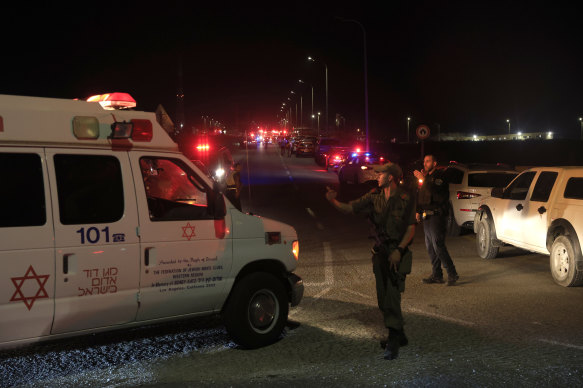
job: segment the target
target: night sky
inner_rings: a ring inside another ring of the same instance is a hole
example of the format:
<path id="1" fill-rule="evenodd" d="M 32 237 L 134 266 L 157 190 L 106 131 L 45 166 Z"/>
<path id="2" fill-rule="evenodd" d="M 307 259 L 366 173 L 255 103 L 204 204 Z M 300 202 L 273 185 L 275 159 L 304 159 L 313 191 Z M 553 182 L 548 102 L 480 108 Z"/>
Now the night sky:
<path id="1" fill-rule="evenodd" d="M 0 93 L 65 98 L 85 98 L 91 95 L 121 90 L 133 94 L 140 110 L 153 110 L 161 103 L 175 120 L 179 67 L 183 70 L 184 103 L 187 126 L 199 125 L 202 114 L 210 116 L 231 128 L 245 129 L 252 121 L 272 126 L 277 120 L 282 102 L 300 105 L 298 96 L 303 95 L 304 125 L 311 110 L 310 84 L 314 87 L 314 110 L 322 112 L 321 127 L 325 122 L 324 63 L 329 71 L 329 121 L 332 126 L 336 112 L 345 117 L 347 128 L 364 128 L 363 34 L 358 24 L 340 21 L 337 16 L 358 20 L 366 29 L 370 132 L 380 137 L 406 137 L 406 116 L 412 116 L 412 127 L 422 123 L 441 127 L 441 131 L 486 134 L 505 133 L 510 118 L 512 131 L 553 131 L 575 138 L 580 132 L 579 116 L 583 114 L 583 22 L 577 6 L 550 2 L 398 2 L 352 2 L 359 6 L 343 6 L 341 2 L 272 2 L 270 6 L 243 2 L 201 6 L 198 2 L 98 2 L 64 6 L 48 3 L 3 6 Z M 307 62 L 308 54 L 318 59 L 316 63 Z"/>

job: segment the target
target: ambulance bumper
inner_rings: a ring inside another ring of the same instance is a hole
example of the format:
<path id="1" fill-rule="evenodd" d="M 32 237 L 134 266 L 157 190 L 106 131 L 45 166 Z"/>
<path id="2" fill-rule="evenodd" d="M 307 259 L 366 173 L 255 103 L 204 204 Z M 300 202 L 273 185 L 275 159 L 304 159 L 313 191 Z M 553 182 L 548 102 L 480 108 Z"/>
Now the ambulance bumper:
<path id="1" fill-rule="evenodd" d="M 288 273 L 288 281 L 290 285 L 290 302 L 292 307 L 297 306 L 300 302 L 303 297 L 304 289 L 303 280 L 298 276 L 293 273 Z"/>

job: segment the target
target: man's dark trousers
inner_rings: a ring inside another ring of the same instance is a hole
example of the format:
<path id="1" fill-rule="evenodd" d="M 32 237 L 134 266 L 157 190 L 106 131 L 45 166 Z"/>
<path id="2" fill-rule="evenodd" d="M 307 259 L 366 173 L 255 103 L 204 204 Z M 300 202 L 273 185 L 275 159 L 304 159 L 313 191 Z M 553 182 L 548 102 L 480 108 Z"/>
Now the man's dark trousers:
<path id="1" fill-rule="evenodd" d="M 453 276 L 457 275 L 455 267 L 445 245 L 446 229 L 446 217 L 439 215 L 430 215 L 423 222 L 426 246 L 431 260 L 432 268 L 432 277 L 442 279 L 443 275 L 442 266 L 447 272 L 449 276 Z"/>

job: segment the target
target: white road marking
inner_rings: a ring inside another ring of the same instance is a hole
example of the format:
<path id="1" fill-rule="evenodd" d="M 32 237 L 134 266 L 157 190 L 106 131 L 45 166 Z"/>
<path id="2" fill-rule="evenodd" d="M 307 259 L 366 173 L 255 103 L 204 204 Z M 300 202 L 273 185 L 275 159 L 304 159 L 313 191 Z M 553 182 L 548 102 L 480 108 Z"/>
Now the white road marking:
<path id="1" fill-rule="evenodd" d="M 324 281 L 315 283 L 316 282 L 303 282 L 306 287 L 331 286 L 334 281 L 334 277 L 332 263 L 333 262 L 332 258 L 332 254 L 331 247 L 329 242 L 323 242 L 324 254 Z"/>
<path id="2" fill-rule="evenodd" d="M 408 307 L 410 308 L 404 308 L 403 311 L 405 311 L 410 312 L 429 317 L 436 318 L 440 320 L 446 321 L 459 324 L 463 326 L 473 326 L 476 324 L 475 323 L 458 319 L 443 315 L 435 313 L 424 311 L 416 308 L 412 308 Z"/>
<path id="3" fill-rule="evenodd" d="M 328 287 L 318 293 L 319 294 L 314 295 L 313 299 L 315 300 L 320 298 L 329 292 L 331 289 L 332 288 Z"/>
<path id="4" fill-rule="evenodd" d="M 346 288 L 341 289 L 345 291 L 361 297 L 365 299 L 370 299 L 374 298 L 370 295 L 367 295 L 353 290 Z"/>
<path id="5" fill-rule="evenodd" d="M 538 341 L 560 346 L 577 349 L 582 350 L 583 350 L 583 346 L 566 343 L 563 343 L 555 341 L 543 339 L 539 339 Z"/>

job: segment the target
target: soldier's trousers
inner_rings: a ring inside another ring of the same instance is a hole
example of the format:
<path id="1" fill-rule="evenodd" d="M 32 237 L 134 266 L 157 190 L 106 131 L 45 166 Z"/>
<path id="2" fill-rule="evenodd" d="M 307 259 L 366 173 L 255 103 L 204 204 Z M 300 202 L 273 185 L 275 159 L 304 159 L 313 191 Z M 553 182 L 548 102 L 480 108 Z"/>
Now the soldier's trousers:
<path id="1" fill-rule="evenodd" d="M 385 327 L 395 329 L 401 331 L 403 328 L 403 319 L 401 307 L 401 293 L 400 289 L 404 289 L 405 275 L 399 275 L 395 272 L 390 270 L 387 253 L 374 253 L 372 258 L 373 270 L 375 276 L 378 306 L 383 314 Z"/>

